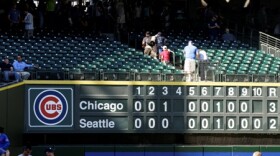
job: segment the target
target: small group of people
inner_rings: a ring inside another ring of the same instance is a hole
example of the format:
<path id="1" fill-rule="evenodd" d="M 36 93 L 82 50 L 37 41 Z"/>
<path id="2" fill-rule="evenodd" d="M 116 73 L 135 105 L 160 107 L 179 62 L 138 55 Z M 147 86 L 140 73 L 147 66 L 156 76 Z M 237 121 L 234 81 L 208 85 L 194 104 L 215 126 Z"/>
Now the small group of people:
<path id="1" fill-rule="evenodd" d="M 10 27 L 12 31 L 17 31 L 22 28 L 20 28 L 22 22 L 24 25 L 24 37 L 28 39 L 32 37 L 33 37 L 34 26 L 33 21 L 33 16 L 28 10 L 28 8 L 25 8 L 24 11 L 24 18 L 21 18 L 20 10 L 17 9 L 17 5 L 15 4 L 14 4 L 8 14 L 8 19 L 10 23 Z"/>
<path id="2" fill-rule="evenodd" d="M 192 41 L 189 41 L 187 46 L 185 47 L 183 51 L 184 55 L 184 71 L 186 74 L 186 81 L 195 81 L 196 75 L 195 76 L 197 66 L 196 62 L 198 62 L 199 75 L 200 81 L 205 81 L 206 79 L 206 75 L 205 73 L 207 69 L 208 63 L 208 59 L 207 54 L 205 50 L 199 49 L 195 46 L 194 46 Z M 170 64 L 171 58 L 171 50 L 167 48 L 166 43 L 167 45 L 167 38 L 163 37 L 161 32 L 159 32 L 155 35 L 153 37 L 149 31 L 147 31 L 142 41 L 142 48 L 144 48 L 144 54 L 150 56 L 154 59 L 159 59 L 162 63 L 166 64 Z"/>
<path id="3" fill-rule="evenodd" d="M 30 74 L 30 72 L 26 71 L 26 68 L 30 68 L 33 67 L 37 68 L 37 66 L 33 64 L 28 64 L 22 59 L 22 55 L 18 55 L 17 58 L 17 60 L 14 60 L 13 64 L 11 64 L 8 57 L 5 57 L 3 62 L 0 65 L 1 72 L 2 72 L 4 76 L 3 79 L 4 82 L 8 82 L 10 81 L 10 77 L 14 77 L 17 82 L 19 82 L 23 80 L 27 80 L 29 78 Z"/>
<path id="4" fill-rule="evenodd" d="M 199 49 L 195 46 L 194 46 L 192 41 L 189 41 L 187 46 L 185 47 L 183 51 L 184 57 L 184 71 L 186 75 L 186 81 L 188 82 L 193 81 L 197 81 L 196 76 L 196 72 L 197 66 L 196 62 L 198 62 L 198 70 L 200 81 L 204 81 L 206 80 L 206 76 L 205 72 L 206 72 L 209 60 L 208 59 L 207 54 L 205 50 Z"/>
<path id="5" fill-rule="evenodd" d="M 170 54 L 171 50 L 167 48 L 167 39 L 163 36 L 161 32 L 159 32 L 155 35 L 153 37 L 149 31 L 147 31 L 144 38 L 143 37 L 142 44 L 142 48 L 144 48 L 144 54 L 151 56 L 154 59 L 158 59 L 165 64 L 169 64 L 170 62 Z"/>

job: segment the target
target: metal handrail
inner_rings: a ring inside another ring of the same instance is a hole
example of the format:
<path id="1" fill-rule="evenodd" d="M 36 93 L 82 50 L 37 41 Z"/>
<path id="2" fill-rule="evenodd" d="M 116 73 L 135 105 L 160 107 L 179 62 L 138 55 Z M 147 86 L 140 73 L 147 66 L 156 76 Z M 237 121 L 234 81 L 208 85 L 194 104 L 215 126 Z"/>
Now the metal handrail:
<path id="1" fill-rule="evenodd" d="M 275 52 L 274 56 L 279 57 L 280 57 L 280 39 L 277 38 L 262 32 L 259 32 L 259 48 L 263 51 L 267 53 L 272 54 L 271 50 L 274 50 Z"/>

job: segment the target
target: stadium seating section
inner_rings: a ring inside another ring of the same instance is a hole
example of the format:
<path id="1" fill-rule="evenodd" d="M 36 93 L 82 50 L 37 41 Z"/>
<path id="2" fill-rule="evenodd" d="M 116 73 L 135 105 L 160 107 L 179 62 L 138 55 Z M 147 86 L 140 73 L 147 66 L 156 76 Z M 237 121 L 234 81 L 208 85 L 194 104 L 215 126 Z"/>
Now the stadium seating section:
<path id="1" fill-rule="evenodd" d="M 34 39 L 24 39 L 18 35 L 10 35 L 6 33 L 2 33 L 0 37 L 0 57 L 8 56 L 13 60 L 18 53 L 23 54 L 25 61 L 39 65 L 40 69 L 32 73 L 31 79 L 56 79 L 101 80 L 144 80 L 167 81 L 183 81 L 183 71 L 175 66 L 182 64 L 183 56 L 182 50 L 188 41 L 192 40 L 197 47 L 206 50 L 211 61 L 209 68 L 212 75 L 223 75 L 220 79 L 227 81 L 233 81 L 224 75 L 239 74 L 252 75 L 277 75 L 280 64 L 280 59 L 272 56 L 249 46 L 238 41 L 233 42 L 213 41 L 208 40 L 196 34 L 197 38 L 192 32 L 188 33 L 168 33 L 166 36 L 169 41 L 168 48 L 175 52 L 175 65 L 166 65 L 143 54 L 143 52 L 118 41 L 112 40 L 106 37 L 97 37 L 84 32 L 75 33 L 63 32 L 54 32 L 50 31 L 46 32 L 37 32 Z M 135 41 L 141 43 L 142 35 L 131 33 L 129 38 Z M 250 81 L 254 78 L 250 77 L 247 81 Z M 209 78 L 214 81 L 212 77 Z"/>

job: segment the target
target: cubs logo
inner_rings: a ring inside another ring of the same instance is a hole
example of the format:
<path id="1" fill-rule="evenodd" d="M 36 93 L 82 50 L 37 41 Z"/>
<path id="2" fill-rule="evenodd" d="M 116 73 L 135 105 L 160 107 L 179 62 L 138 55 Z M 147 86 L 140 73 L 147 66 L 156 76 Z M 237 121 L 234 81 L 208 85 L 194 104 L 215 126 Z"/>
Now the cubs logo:
<path id="1" fill-rule="evenodd" d="M 67 114 L 68 110 L 68 104 L 66 99 L 64 95 L 60 92 L 56 90 L 46 90 L 38 94 L 38 95 L 35 99 L 33 107 L 34 113 L 37 119 L 42 123 L 46 125 L 56 125 L 63 121 Z"/>

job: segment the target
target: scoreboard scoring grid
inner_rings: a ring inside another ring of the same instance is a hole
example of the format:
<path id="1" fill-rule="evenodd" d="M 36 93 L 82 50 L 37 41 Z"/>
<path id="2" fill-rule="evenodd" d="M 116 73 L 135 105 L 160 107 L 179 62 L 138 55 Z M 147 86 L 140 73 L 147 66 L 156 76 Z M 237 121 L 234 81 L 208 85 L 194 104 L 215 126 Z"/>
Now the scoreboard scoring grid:
<path id="1" fill-rule="evenodd" d="M 209 86 L 205 85 L 197 86 L 162 86 L 133 86 L 134 90 L 133 97 L 133 114 L 140 112 L 141 108 L 146 108 L 146 111 L 141 111 L 147 115 L 146 123 L 147 129 L 158 128 L 161 130 L 167 127 L 172 131 L 178 132 L 180 131 L 185 132 L 198 133 L 241 132 L 248 133 L 279 132 L 278 101 L 280 90 L 278 87 L 247 86 Z M 142 122 L 141 120 L 133 115 L 134 123 L 134 128 L 139 128 Z M 159 113 L 159 116 L 154 116 L 148 114 L 154 112 Z M 171 113 L 170 116 L 166 113 Z"/>
<path id="2" fill-rule="evenodd" d="M 164 83 L 154 82 L 121 82 L 89 82 L 88 84 L 84 82 L 80 85 L 68 83 L 59 85 L 64 87 L 71 86 L 74 90 L 75 94 L 74 101 L 74 123 L 73 128 L 68 132 L 85 133 L 177 133 L 280 133 L 280 126 L 279 111 L 280 85 L 273 83 L 222 83 L 208 82 L 196 83 L 168 82 Z M 60 131 L 59 129 L 47 127 L 40 128 L 28 127 L 26 132 L 38 132 L 48 130 Z M 43 85 L 31 85 L 26 88 L 35 87 L 40 87 Z"/>

